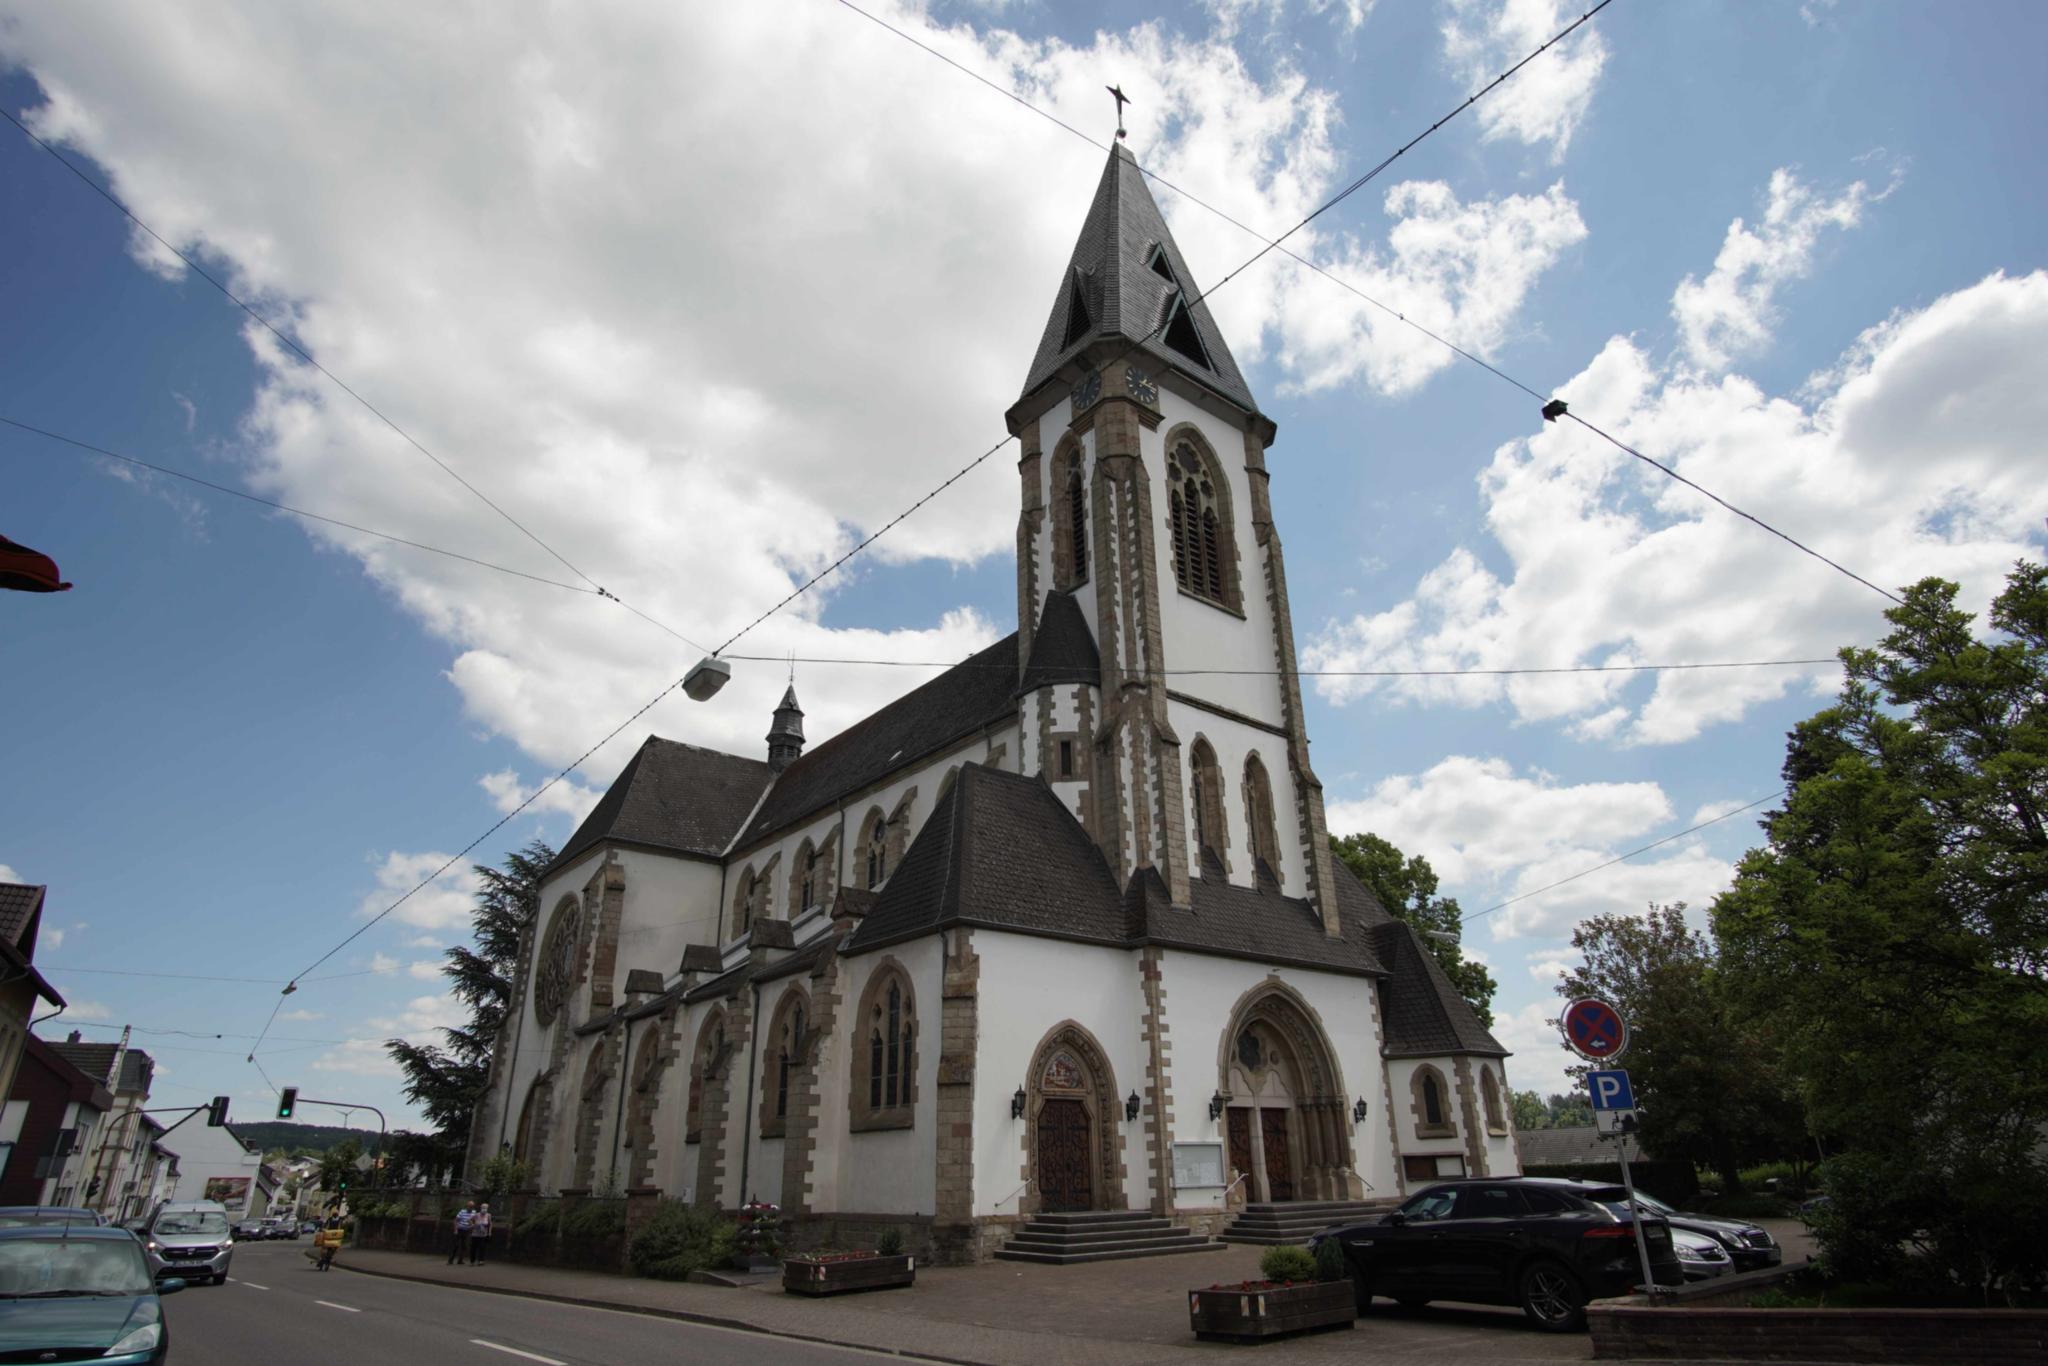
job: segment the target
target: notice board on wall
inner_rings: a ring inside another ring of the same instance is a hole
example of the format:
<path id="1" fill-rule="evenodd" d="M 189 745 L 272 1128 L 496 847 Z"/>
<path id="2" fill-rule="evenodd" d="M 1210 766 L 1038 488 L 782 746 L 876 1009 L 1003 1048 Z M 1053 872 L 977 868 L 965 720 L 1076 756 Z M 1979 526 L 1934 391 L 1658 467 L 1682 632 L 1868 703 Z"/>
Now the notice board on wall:
<path id="1" fill-rule="evenodd" d="M 1225 1186 L 1223 1146 L 1220 1141 L 1178 1142 L 1173 1143 L 1173 1171 L 1175 1188 L 1182 1189 L 1219 1188 Z"/>

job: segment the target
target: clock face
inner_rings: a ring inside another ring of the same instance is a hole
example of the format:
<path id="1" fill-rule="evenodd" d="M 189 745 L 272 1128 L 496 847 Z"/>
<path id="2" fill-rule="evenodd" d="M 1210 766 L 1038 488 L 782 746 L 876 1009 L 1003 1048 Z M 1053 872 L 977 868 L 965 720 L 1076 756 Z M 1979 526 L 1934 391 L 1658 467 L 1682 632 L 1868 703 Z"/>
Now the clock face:
<path id="1" fill-rule="evenodd" d="M 1100 371 L 1094 371 L 1072 389 L 1070 396 L 1073 414 L 1077 416 L 1095 403 L 1100 397 L 1102 386 L 1102 377 Z"/>
<path id="2" fill-rule="evenodd" d="M 1142 369 L 1133 366 L 1126 369 L 1125 380 L 1127 390 L 1132 397 L 1148 405 L 1156 405 L 1158 396 L 1156 386 Z"/>

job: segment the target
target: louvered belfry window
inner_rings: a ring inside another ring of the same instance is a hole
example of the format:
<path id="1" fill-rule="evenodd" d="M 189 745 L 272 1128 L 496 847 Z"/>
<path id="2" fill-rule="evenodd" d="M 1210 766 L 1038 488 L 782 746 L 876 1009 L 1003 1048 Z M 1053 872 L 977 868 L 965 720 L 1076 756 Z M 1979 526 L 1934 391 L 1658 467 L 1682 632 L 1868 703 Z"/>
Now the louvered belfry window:
<path id="1" fill-rule="evenodd" d="M 1086 491 L 1077 461 L 1069 476 L 1067 493 L 1069 501 L 1069 530 L 1074 582 L 1086 581 L 1088 574 Z"/>
<path id="2" fill-rule="evenodd" d="M 1175 447 L 1168 464 L 1170 530 L 1172 537 L 1175 575 L 1181 589 L 1227 606 L 1225 557 L 1229 552 L 1214 477 L 1195 448 L 1185 440 Z"/>

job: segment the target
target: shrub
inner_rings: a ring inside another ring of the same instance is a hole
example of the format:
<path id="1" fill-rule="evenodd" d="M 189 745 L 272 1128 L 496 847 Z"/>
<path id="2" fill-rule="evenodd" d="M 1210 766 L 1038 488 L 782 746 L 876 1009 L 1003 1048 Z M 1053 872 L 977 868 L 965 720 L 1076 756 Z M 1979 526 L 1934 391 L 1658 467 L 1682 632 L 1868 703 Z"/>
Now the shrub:
<path id="1" fill-rule="evenodd" d="M 882 1256 L 891 1257 L 903 1255 L 904 1239 L 900 1230 L 891 1228 L 883 1231 L 877 1238 L 876 1247 L 877 1253 Z"/>
<path id="2" fill-rule="evenodd" d="M 560 1224 L 560 1206 L 558 1201 L 535 1201 L 515 1224 L 515 1233 L 521 1238 L 540 1236 L 552 1236 Z"/>
<path id="3" fill-rule="evenodd" d="M 1317 1279 L 1325 1283 L 1345 1280 L 1349 1273 L 1349 1267 L 1341 1245 L 1335 1237 L 1326 1238 L 1317 1245 L 1313 1254 Z"/>
<path id="4" fill-rule="evenodd" d="M 636 1275 L 663 1280 L 684 1280 L 693 1271 L 726 1264 L 737 1247 L 735 1226 L 719 1214 L 669 1199 L 657 1206 L 631 1243 L 630 1260 Z"/>
<path id="5" fill-rule="evenodd" d="M 1303 1248 L 1292 1246 L 1275 1246 L 1267 1249 L 1262 1256 L 1260 1264 L 1262 1274 L 1267 1280 L 1289 1282 L 1311 1282 L 1318 1278 L 1318 1261 Z"/>
<path id="6" fill-rule="evenodd" d="M 564 1237 L 587 1239 L 598 1239 L 623 1233 L 625 1226 L 625 1210 L 622 1202 L 605 1200 L 586 1200 L 579 1203 L 560 1220 Z"/>
<path id="7" fill-rule="evenodd" d="M 517 1160 L 508 1152 L 502 1151 L 483 1163 L 478 1173 L 479 1184 L 487 1194 L 495 1196 L 514 1190 L 526 1189 L 532 1182 L 534 1173 L 531 1163 Z"/>

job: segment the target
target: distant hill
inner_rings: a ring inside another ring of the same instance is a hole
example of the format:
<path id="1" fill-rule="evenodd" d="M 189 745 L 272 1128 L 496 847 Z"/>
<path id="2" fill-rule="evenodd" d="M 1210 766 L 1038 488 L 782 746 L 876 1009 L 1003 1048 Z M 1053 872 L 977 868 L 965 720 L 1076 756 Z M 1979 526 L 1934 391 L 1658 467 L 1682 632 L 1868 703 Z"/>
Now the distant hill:
<path id="1" fill-rule="evenodd" d="M 252 1122 L 236 1122 L 231 1119 L 229 1127 L 246 1143 L 262 1151 L 281 1148 L 292 1154 L 304 1150 L 322 1154 L 353 1136 L 367 1152 L 373 1147 L 378 1136 L 378 1131 L 272 1120 Z"/>

